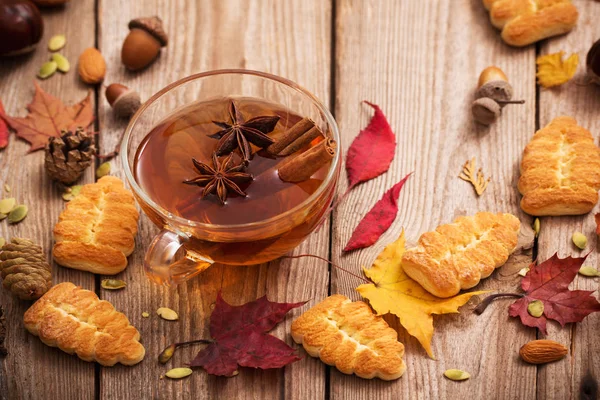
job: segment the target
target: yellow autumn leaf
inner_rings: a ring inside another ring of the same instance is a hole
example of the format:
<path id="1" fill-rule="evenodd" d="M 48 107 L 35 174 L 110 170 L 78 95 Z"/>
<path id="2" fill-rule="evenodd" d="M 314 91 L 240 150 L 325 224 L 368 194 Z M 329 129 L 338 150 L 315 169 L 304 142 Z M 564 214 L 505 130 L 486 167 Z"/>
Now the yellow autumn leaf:
<path id="1" fill-rule="evenodd" d="M 577 69 L 579 61 L 579 57 L 577 53 L 573 54 L 564 61 L 562 59 L 565 52 L 559 51 L 561 52 L 537 57 L 536 62 L 538 69 L 536 76 L 540 85 L 546 88 L 561 85 L 572 79 Z"/>
<path id="2" fill-rule="evenodd" d="M 469 292 L 445 299 L 434 296 L 428 292 L 415 281 L 408 277 L 402 269 L 401 261 L 405 248 L 404 231 L 398 239 L 389 245 L 380 253 L 370 269 L 363 268 L 364 273 L 374 284 L 363 284 L 356 288 L 363 298 L 368 299 L 373 309 L 380 315 L 391 313 L 399 317 L 400 322 L 407 332 L 418 340 L 430 357 L 434 358 L 431 347 L 431 342 L 434 330 L 432 314 L 439 314 L 458 313 L 458 308 L 466 303 L 472 296 L 484 293 L 486 291 Z"/>

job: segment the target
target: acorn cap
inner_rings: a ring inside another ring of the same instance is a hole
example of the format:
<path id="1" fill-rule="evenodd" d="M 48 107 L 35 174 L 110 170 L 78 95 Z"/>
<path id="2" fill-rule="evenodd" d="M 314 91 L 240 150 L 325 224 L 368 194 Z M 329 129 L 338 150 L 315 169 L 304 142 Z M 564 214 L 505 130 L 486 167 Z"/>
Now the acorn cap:
<path id="1" fill-rule="evenodd" d="M 499 102 L 510 101 L 513 95 L 513 89 L 511 85 L 507 82 L 502 80 L 493 80 L 487 82 L 477 89 L 475 96 L 476 99 L 483 98 L 487 97 Z"/>
<path id="2" fill-rule="evenodd" d="M 493 123 L 497 120 L 501 113 L 501 108 L 499 104 L 491 98 L 484 97 L 476 100 L 472 103 L 472 113 L 475 120 L 480 123 L 484 125 L 489 125 Z"/>
<path id="3" fill-rule="evenodd" d="M 156 38 L 161 45 L 161 47 L 167 46 L 168 42 L 168 37 L 166 33 L 163 28 L 162 20 L 156 16 L 151 17 L 145 17 L 134 19 L 129 22 L 128 26 L 130 30 L 136 28 L 144 30 L 151 34 L 155 38 Z"/>

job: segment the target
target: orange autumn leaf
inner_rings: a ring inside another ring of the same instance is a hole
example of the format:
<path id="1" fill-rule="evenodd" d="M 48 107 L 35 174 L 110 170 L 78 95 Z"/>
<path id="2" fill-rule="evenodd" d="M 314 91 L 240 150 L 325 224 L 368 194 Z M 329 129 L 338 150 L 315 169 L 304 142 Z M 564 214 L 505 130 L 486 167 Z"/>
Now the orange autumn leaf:
<path id="1" fill-rule="evenodd" d="M 407 332 L 418 340 L 430 357 L 434 359 L 431 344 L 434 331 L 432 314 L 458 313 L 458 308 L 463 305 L 473 296 L 487 292 L 481 291 L 464 293 L 450 298 L 439 298 L 429 293 L 415 281 L 408 277 L 402 269 L 401 261 L 405 248 L 404 231 L 395 242 L 388 245 L 379 255 L 370 269 L 363 268 L 364 273 L 374 283 L 361 285 L 356 289 L 362 297 L 369 301 L 373 309 L 380 315 L 390 313 L 396 315 Z"/>
<path id="2" fill-rule="evenodd" d="M 16 133 L 18 137 L 28 141 L 31 145 L 30 152 L 44 148 L 50 137 L 60 137 L 62 130 L 73 130 L 80 126 L 86 129 L 93 121 L 94 117 L 91 102 L 91 98 L 90 93 L 80 102 L 68 107 L 59 99 L 47 93 L 35 82 L 35 94 L 33 100 L 27 107 L 29 113 L 25 118 L 17 117 L 10 117 L 5 114 L 0 115 Z"/>

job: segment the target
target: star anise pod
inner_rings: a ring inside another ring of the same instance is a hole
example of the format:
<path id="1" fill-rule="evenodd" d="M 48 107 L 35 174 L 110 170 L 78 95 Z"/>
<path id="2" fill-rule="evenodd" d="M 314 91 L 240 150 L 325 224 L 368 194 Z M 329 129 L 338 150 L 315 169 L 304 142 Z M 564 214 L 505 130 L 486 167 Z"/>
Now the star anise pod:
<path id="1" fill-rule="evenodd" d="M 216 153 L 213 153 L 212 159 L 213 167 L 210 166 L 193 158 L 192 159 L 194 166 L 200 175 L 192 179 L 186 180 L 183 183 L 190 184 L 195 184 L 199 186 L 204 186 L 202 198 L 214 192 L 217 196 L 223 205 L 226 201 L 228 191 L 232 191 L 242 196 L 246 196 L 245 192 L 237 184 L 252 180 L 252 175 L 244 172 L 245 166 L 243 162 L 234 166 L 233 158 L 233 154 L 231 154 L 221 161 L 218 158 Z"/>
<path id="2" fill-rule="evenodd" d="M 217 125 L 223 129 L 210 137 L 220 138 L 216 148 L 217 155 L 225 155 L 239 148 L 244 164 L 250 159 L 251 153 L 250 143 L 262 148 L 267 147 L 275 141 L 266 135 L 274 129 L 280 118 L 279 116 L 261 116 L 252 118 L 245 122 L 242 114 L 238 111 L 233 101 L 230 102 L 229 113 L 231 123 L 212 121 Z"/>

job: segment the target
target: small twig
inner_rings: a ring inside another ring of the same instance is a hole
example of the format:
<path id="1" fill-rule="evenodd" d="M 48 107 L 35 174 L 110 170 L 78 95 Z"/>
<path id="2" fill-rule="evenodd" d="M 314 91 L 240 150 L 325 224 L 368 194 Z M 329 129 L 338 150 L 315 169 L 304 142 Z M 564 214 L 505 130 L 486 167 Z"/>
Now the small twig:
<path id="1" fill-rule="evenodd" d="M 520 298 L 524 296 L 523 294 L 511 293 L 499 293 L 497 294 L 493 294 L 485 298 L 474 310 L 475 313 L 479 315 L 483 313 L 487 307 L 491 304 L 491 302 L 498 298 L 503 297 L 515 297 Z"/>
<path id="2" fill-rule="evenodd" d="M 177 348 L 186 346 L 194 344 L 210 344 L 215 342 L 213 340 L 203 339 L 197 339 L 199 340 L 194 340 L 186 342 L 181 342 L 172 344 L 165 348 L 160 354 L 158 358 L 159 362 L 163 364 L 167 363 L 172 357 L 174 353 Z"/>
<path id="3" fill-rule="evenodd" d="M 475 174 L 476 168 L 475 157 L 470 160 L 471 161 L 466 161 L 461 172 L 458 177 L 463 180 L 472 184 L 478 196 L 481 196 L 486 189 L 491 179 L 492 178 L 485 178 L 482 172 L 481 167 Z"/>
<path id="4" fill-rule="evenodd" d="M 328 263 L 334 267 L 347 273 L 368 284 L 372 282 L 363 277 L 352 272 L 335 264 L 328 260 L 322 257 L 310 254 L 300 254 L 302 255 L 290 256 L 283 256 L 280 258 L 295 259 L 305 257 L 312 257 Z"/>
<path id="5" fill-rule="evenodd" d="M 125 134 L 125 130 L 123 130 L 117 143 L 113 151 L 109 153 L 105 154 L 96 154 L 97 158 L 105 160 L 109 160 L 113 158 L 119 154 L 119 150 L 121 146 Z"/>
<path id="6" fill-rule="evenodd" d="M 524 104 L 525 102 L 525 100 L 495 100 L 497 103 L 501 105 L 506 104 Z"/>

